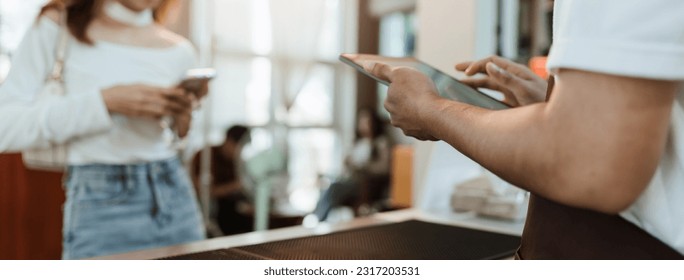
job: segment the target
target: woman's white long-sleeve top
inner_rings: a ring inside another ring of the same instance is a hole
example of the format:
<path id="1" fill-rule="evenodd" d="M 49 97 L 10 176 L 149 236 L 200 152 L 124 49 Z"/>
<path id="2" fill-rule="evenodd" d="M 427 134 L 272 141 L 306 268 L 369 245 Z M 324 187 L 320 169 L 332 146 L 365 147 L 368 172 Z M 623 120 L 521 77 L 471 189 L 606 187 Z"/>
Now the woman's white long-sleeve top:
<path id="1" fill-rule="evenodd" d="M 13 152 L 38 147 L 46 147 L 53 143 L 69 143 L 69 164 L 88 164 L 93 163 L 124 164 L 157 160 L 173 157 L 176 152 L 163 139 L 163 130 L 157 121 L 123 116 L 109 113 L 102 98 L 101 91 L 114 85 L 143 84 L 158 86 L 173 86 L 182 78 L 186 71 L 195 65 L 195 51 L 187 40 L 168 48 L 147 48 L 124 45 L 97 40 L 94 45 L 83 44 L 70 36 L 64 73 L 66 96 L 46 99 L 36 99 L 54 65 L 57 41 L 60 31 L 59 24 L 46 17 L 41 17 L 28 32 L 13 57 L 10 72 L 0 88 L 0 152 Z"/>

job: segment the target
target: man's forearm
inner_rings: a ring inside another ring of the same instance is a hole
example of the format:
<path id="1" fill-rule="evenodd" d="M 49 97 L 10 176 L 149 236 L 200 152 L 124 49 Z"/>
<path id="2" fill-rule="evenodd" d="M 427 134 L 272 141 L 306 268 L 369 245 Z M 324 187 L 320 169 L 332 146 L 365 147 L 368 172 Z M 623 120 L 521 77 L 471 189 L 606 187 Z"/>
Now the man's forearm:
<path id="1" fill-rule="evenodd" d="M 511 183 L 537 193 L 544 193 L 549 192 L 545 188 L 550 187 L 546 182 L 552 181 L 549 177 L 553 172 L 552 152 L 552 147 L 548 147 L 553 141 L 542 131 L 540 121 L 543 116 L 546 104 L 539 104 L 513 110 L 501 111 L 491 111 L 461 103 L 446 100 L 442 100 L 438 110 L 433 110 L 427 118 L 432 135 L 450 144 L 464 154 Z"/>
<path id="2" fill-rule="evenodd" d="M 564 116 L 562 110 L 550 111 L 550 103 L 543 103 L 502 111 L 491 111 L 456 102 L 441 100 L 437 110 L 432 110 L 426 118 L 432 135 L 445 141 L 492 172 L 515 185 L 558 202 L 573 206 L 611 213 L 616 213 L 627 207 L 640 192 L 631 190 L 645 187 L 653 173 L 659 156 L 658 145 L 642 145 L 624 136 L 628 130 L 612 124 L 591 124 L 591 117 Z M 642 155 L 643 161 L 636 161 Z M 601 122 L 597 116 L 596 122 Z"/>
<path id="3" fill-rule="evenodd" d="M 405 134 L 424 140 L 442 139 L 507 181 L 560 203 L 611 213 L 620 212 L 633 203 L 647 187 L 656 170 L 667 142 L 672 107 L 682 82 L 632 78 L 570 69 L 560 69 L 557 74 L 552 98 L 545 103 L 499 111 L 492 111 L 440 98 L 434 84 L 428 77 L 412 68 L 401 67 L 393 68 L 385 63 L 364 66 L 383 80 L 391 81 L 384 107 L 390 112 L 392 124 L 402 129 Z"/>

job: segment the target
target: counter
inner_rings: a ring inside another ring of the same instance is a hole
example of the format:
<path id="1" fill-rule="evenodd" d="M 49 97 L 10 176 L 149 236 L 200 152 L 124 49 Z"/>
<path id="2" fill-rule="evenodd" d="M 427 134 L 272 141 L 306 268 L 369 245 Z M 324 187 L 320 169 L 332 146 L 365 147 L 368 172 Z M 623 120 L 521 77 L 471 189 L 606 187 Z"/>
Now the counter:
<path id="1" fill-rule="evenodd" d="M 308 228 L 300 226 L 222 237 L 186 244 L 146 250 L 95 258 L 102 260 L 125 260 L 154 259 L 233 247 L 245 246 L 302 237 L 320 235 L 341 231 L 371 226 L 401 222 L 411 220 L 415 220 L 487 231 L 511 235 L 520 236 L 524 225 L 524 221 L 515 222 L 482 217 L 469 213 L 454 213 L 446 211 L 429 211 L 414 209 L 407 209 L 395 211 L 380 213 L 367 217 L 359 218 L 346 222 L 331 225 L 323 223 L 314 228 Z"/>

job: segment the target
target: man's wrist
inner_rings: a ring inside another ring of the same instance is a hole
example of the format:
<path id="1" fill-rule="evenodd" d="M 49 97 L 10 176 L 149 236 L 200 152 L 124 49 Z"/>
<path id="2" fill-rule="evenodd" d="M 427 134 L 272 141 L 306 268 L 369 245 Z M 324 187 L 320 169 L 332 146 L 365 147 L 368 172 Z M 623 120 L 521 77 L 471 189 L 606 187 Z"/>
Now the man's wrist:
<path id="1" fill-rule="evenodd" d="M 421 106 L 423 109 L 419 116 L 420 124 L 423 129 L 431 135 L 436 138 L 440 138 L 437 134 L 440 130 L 437 124 L 440 123 L 440 119 L 444 114 L 444 112 L 451 102 L 451 101 L 435 95 L 433 99 L 427 102 L 426 106 Z"/>

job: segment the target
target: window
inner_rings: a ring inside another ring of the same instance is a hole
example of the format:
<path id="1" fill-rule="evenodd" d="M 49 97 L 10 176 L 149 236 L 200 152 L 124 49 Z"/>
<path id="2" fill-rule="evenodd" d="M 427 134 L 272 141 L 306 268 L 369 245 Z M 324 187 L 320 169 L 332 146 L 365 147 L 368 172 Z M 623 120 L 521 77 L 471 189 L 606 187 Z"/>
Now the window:
<path id="1" fill-rule="evenodd" d="M 211 142 L 218 143 L 226 128 L 235 123 L 245 123 L 261 132 L 252 134 L 253 140 L 259 143 L 278 143 L 287 141 L 287 171 L 291 180 L 287 186 L 292 206 L 302 211 L 312 211 L 318 194 L 317 179 L 320 174 L 333 175 L 341 172 L 344 139 L 352 138 L 342 119 L 353 118 L 354 108 L 347 108 L 354 100 L 353 86 L 345 85 L 346 77 L 353 76 L 353 71 L 338 62 L 338 56 L 345 48 L 348 22 L 346 18 L 352 1 L 338 0 L 213 0 L 203 11 L 213 19 L 213 66 L 218 69 L 219 75 L 212 85 L 212 101 L 205 105 L 211 107 Z M 263 139 L 259 138 L 283 138 L 279 139 Z"/>
<path id="2" fill-rule="evenodd" d="M 10 0 L 0 0 L 0 82 L 4 80 L 10 68 L 10 56 L 19 45 L 25 33 L 34 21 L 40 9 L 48 0 L 26 0 L 22 1 Z"/>

